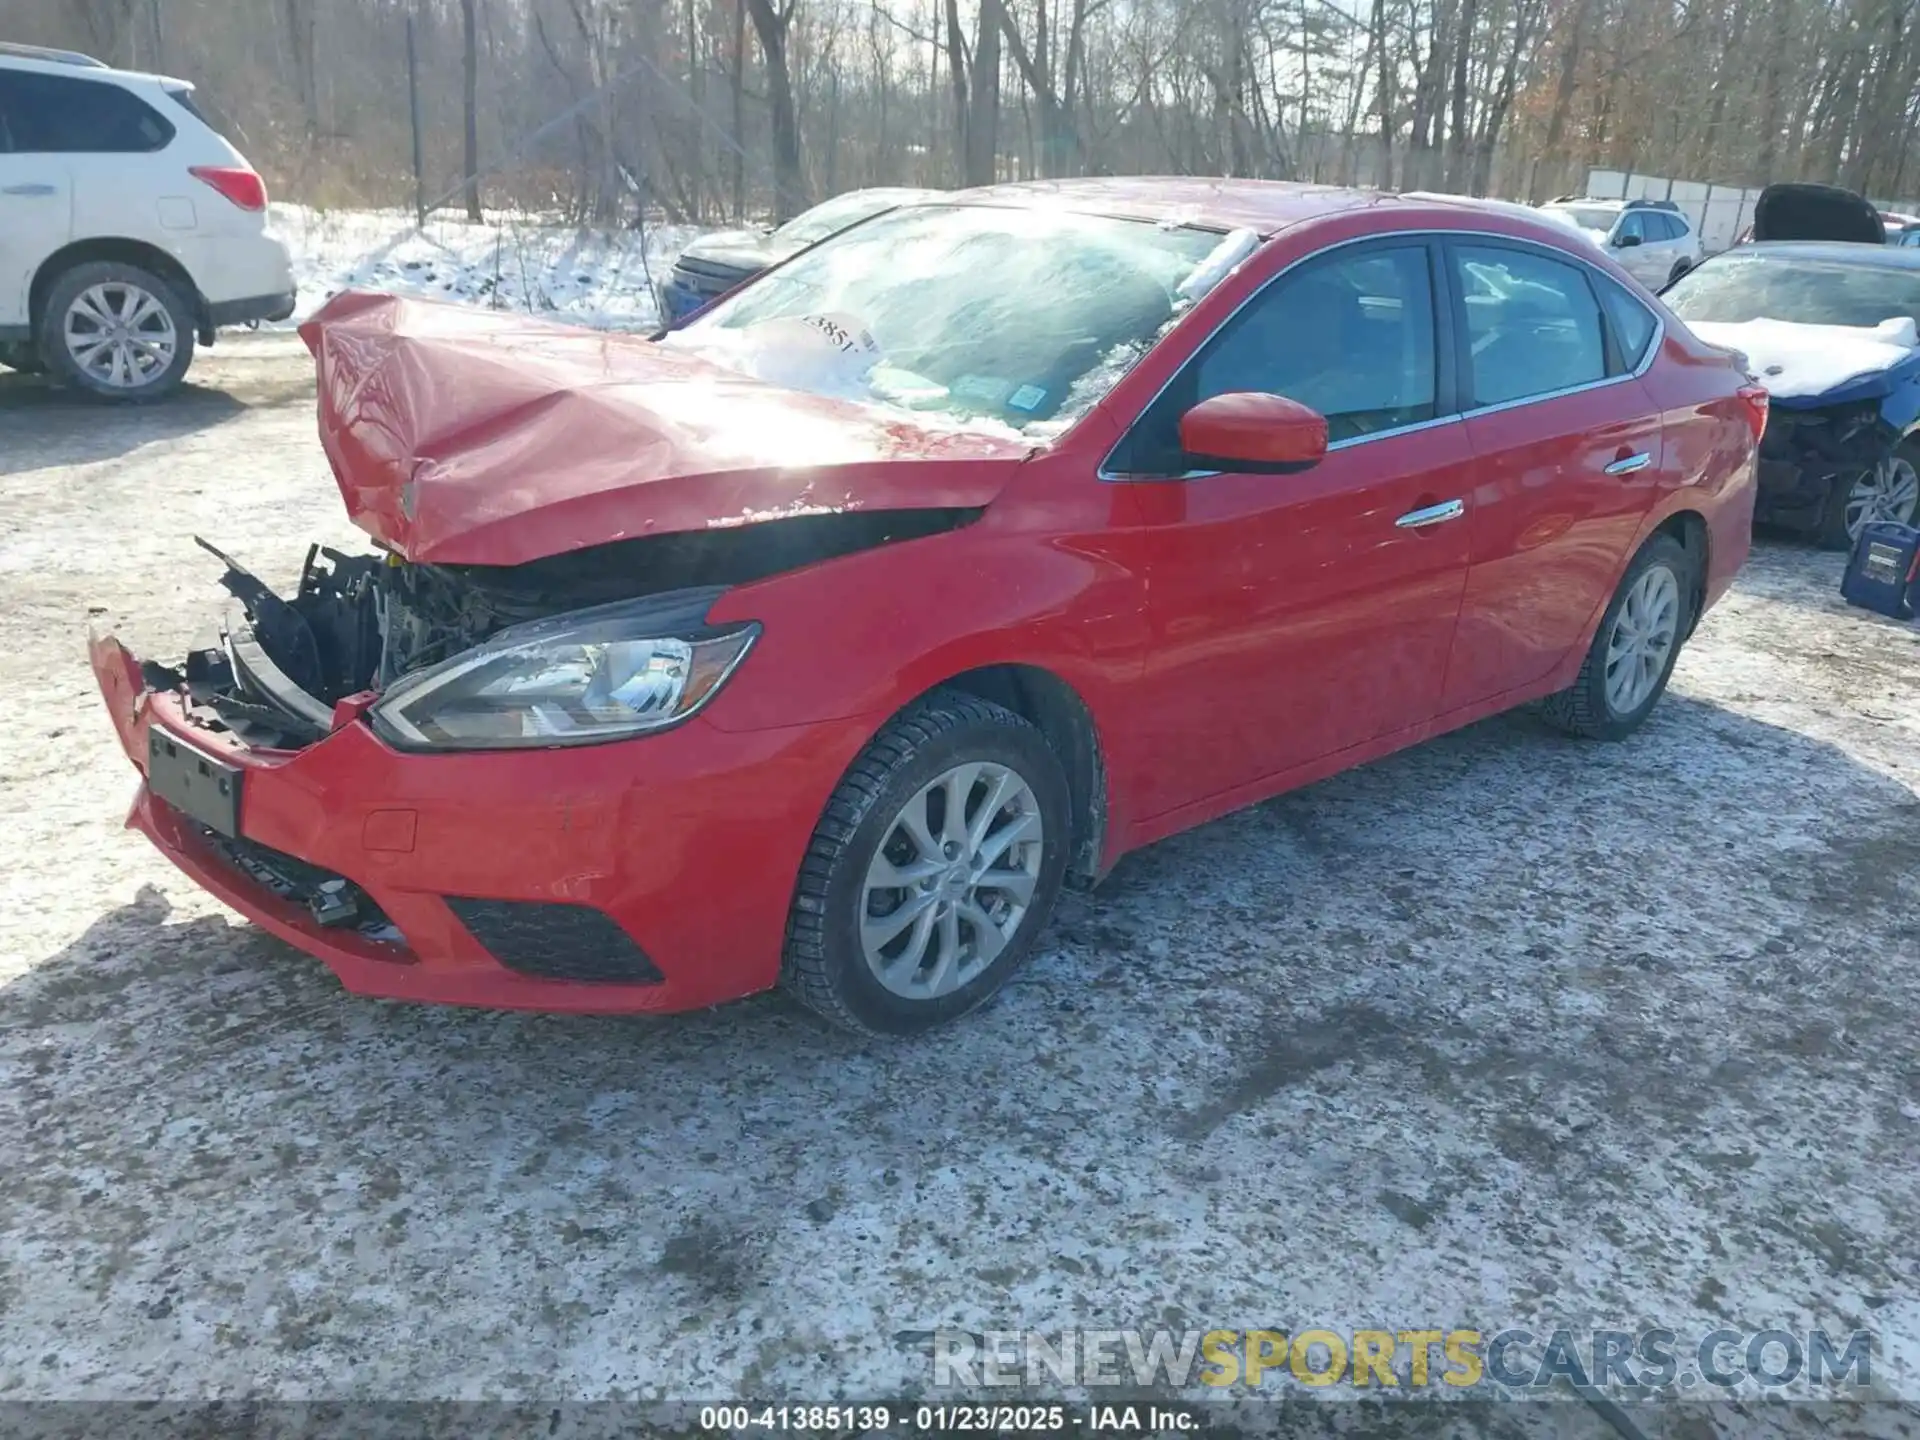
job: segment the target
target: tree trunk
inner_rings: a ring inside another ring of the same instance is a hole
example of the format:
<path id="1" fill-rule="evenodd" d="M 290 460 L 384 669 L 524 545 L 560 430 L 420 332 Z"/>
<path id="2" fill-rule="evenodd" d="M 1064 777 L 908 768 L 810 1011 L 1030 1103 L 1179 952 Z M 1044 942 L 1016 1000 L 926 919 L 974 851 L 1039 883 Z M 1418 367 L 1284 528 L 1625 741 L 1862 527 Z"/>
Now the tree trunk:
<path id="1" fill-rule="evenodd" d="M 1379 126 L 1379 168 L 1374 178 L 1375 187 L 1391 190 L 1394 182 L 1393 146 L 1394 110 L 1393 59 L 1389 55 L 1387 39 L 1387 0 L 1373 0 L 1372 14 L 1373 46 L 1376 57 L 1376 84 L 1377 115 Z"/>
<path id="2" fill-rule="evenodd" d="M 477 223 L 484 220 L 480 199 L 477 100 L 478 49 L 477 40 L 477 0 L 461 0 L 463 39 L 463 104 L 464 134 L 463 165 L 465 206 L 468 219 Z"/>
<path id="3" fill-rule="evenodd" d="M 970 75 L 964 157 L 964 181 L 967 186 L 991 185 L 997 181 L 997 154 L 1001 75 L 1001 29 L 998 0 L 982 0 Z"/>
<path id="4" fill-rule="evenodd" d="M 731 193 L 733 218 L 737 224 L 745 224 L 746 215 L 744 105 L 745 95 L 745 43 L 746 17 L 745 0 L 735 0 L 730 79 L 731 85 L 732 117 Z"/>
<path id="5" fill-rule="evenodd" d="M 765 63 L 773 147 L 776 223 L 784 222 L 807 207 L 806 187 L 802 168 L 798 122 L 788 62 L 787 44 L 793 11 L 777 12 L 770 0 L 747 0 L 748 11 L 759 39 Z"/>

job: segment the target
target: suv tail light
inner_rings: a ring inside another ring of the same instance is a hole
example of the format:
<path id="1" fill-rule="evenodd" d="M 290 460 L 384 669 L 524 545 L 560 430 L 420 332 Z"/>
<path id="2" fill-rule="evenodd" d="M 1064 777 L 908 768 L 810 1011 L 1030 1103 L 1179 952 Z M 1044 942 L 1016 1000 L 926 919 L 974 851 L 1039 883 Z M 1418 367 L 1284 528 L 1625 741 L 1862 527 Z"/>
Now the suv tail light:
<path id="1" fill-rule="evenodd" d="M 190 166 L 190 174 L 207 184 L 240 209 L 251 212 L 263 211 L 267 204 L 267 192 L 262 178 L 249 168 L 240 167 Z"/>
<path id="2" fill-rule="evenodd" d="M 1746 406 L 1748 419 L 1756 442 L 1760 440 L 1765 431 L 1769 412 L 1769 393 L 1764 387 L 1756 383 L 1750 383 L 1740 387 L 1737 393 Z"/>

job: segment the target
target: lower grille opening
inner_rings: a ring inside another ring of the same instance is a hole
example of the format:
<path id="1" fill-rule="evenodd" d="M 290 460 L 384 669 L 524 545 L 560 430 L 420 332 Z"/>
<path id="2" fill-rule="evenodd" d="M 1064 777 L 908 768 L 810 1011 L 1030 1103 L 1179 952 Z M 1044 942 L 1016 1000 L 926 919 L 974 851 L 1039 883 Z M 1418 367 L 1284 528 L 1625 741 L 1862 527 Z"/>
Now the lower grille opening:
<path id="1" fill-rule="evenodd" d="M 401 931 L 363 889 L 343 877 L 244 837 L 230 837 L 182 816 L 182 823 L 228 865 L 285 901 L 303 905 L 321 926 L 353 930 L 364 938 L 401 949 L 406 943 Z"/>
<path id="2" fill-rule="evenodd" d="M 611 917 L 592 907 L 566 903 L 513 901 L 446 896 L 445 902 L 474 938 L 505 967 L 530 976 L 546 979 L 607 983 L 658 984 L 665 979 L 644 952 Z"/>

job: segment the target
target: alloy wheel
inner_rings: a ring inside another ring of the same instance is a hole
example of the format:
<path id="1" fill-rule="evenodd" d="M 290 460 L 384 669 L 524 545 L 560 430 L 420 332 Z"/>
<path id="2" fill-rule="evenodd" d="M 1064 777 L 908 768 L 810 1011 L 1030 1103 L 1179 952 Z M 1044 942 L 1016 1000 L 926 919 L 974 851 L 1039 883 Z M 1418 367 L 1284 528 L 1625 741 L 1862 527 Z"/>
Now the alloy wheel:
<path id="1" fill-rule="evenodd" d="M 163 301 L 135 283 L 115 280 L 92 285 L 75 296 L 63 319 L 63 342 L 76 368 L 93 380 L 112 389 L 133 390 L 152 383 L 168 372 L 178 354 L 179 338 L 171 315 Z"/>
<path id="2" fill-rule="evenodd" d="M 1876 522 L 1912 523 L 1920 505 L 1920 475 L 1909 461 L 1898 455 L 1883 460 L 1873 469 L 1862 474 L 1855 482 L 1849 494 L 1845 509 L 1845 525 L 1849 540 L 1857 539 L 1863 525 Z"/>
<path id="3" fill-rule="evenodd" d="M 1033 901 L 1046 839 L 1039 802 L 1028 782 L 1009 766 L 988 762 L 967 762 L 951 767 L 919 789 L 890 821 L 866 874 L 861 894 L 860 936 L 867 965 L 880 984 L 895 995 L 918 1000 L 939 998 L 963 987 L 988 968 L 1012 940 Z"/>
<path id="4" fill-rule="evenodd" d="M 1605 664 L 1605 695 L 1609 709 L 1617 716 L 1632 715 L 1657 688 L 1676 643 L 1680 611 L 1680 591 L 1676 575 L 1663 564 L 1653 564 L 1640 575 L 1617 612 L 1607 646 Z"/>

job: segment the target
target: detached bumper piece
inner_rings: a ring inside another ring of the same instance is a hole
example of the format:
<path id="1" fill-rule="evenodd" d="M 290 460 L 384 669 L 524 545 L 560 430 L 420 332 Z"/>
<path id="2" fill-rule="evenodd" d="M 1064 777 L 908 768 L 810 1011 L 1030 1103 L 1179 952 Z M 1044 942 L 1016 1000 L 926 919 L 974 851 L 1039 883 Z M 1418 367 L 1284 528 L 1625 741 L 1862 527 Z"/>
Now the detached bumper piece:
<path id="1" fill-rule="evenodd" d="M 345 878 L 242 836 L 222 833 L 189 817 L 182 817 L 199 839 L 229 866 L 283 900 L 305 906 L 315 923 L 326 928 L 349 927 L 368 939 L 398 945 L 405 943 L 400 931 L 363 889 Z"/>
<path id="2" fill-rule="evenodd" d="M 660 984 L 665 977 L 622 927 L 600 910 L 576 904 L 478 899 L 447 896 L 444 901 L 477 942 L 501 964 L 519 973 L 543 979 L 624 984 Z"/>

